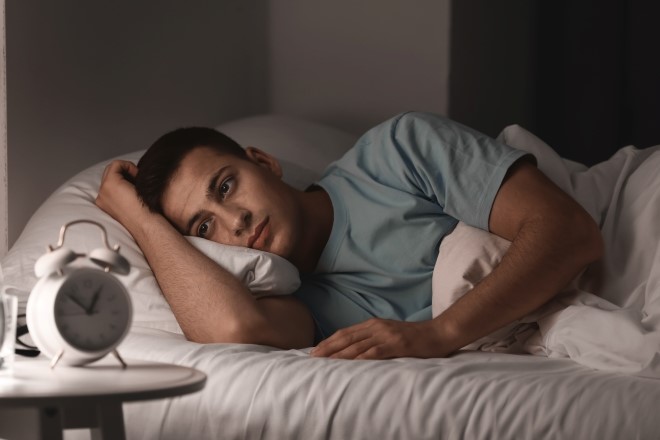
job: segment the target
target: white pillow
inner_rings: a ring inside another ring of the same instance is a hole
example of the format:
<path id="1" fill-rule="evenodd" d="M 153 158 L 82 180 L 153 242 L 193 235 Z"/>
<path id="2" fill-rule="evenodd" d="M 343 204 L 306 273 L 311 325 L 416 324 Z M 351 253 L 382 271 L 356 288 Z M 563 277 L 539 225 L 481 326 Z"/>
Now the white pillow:
<path id="1" fill-rule="evenodd" d="M 67 222 L 78 219 L 94 220 L 104 225 L 111 245 L 119 244 L 121 253 L 131 262 L 132 270 L 128 275 L 119 278 L 125 283 L 132 297 L 134 309 L 134 325 L 182 333 L 141 251 L 126 229 L 101 210 L 94 204 L 103 171 L 110 160 L 92 166 L 73 177 L 52 194 L 32 216 L 19 238 L 1 262 L 4 277 L 3 288 L 18 296 L 21 313 L 25 310 L 28 294 L 37 280 L 34 274 L 34 265 L 37 258 L 45 253 L 47 244 L 56 245 L 60 227 Z M 357 136 L 318 124 L 283 116 L 263 115 L 222 124 L 217 128 L 244 146 L 257 146 L 281 159 L 285 181 L 299 189 L 303 189 L 318 178 L 324 166 L 338 158 L 355 143 Z M 276 255 L 251 249 L 228 246 L 189 237 L 192 244 L 243 280 L 255 295 L 292 293 L 299 284 L 298 272 L 292 264 Z M 74 226 L 66 237 L 65 246 L 81 253 L 87 253 L 102 245 L 99 228 L 83 224 Z M 141 157 L 143 150 L 119 157 L 136 162 Z"/>
<path id="2" fill-rule="evenodd" d="M 297 164 L 320 175 L 329 163 L 339 158 L 354 145 L 359 136 L 328 126 L 283 115 L 259 115 L 222 124 L 218 129 L 244 146 L 254 146 L 273 154 L 283 161 Z"/>

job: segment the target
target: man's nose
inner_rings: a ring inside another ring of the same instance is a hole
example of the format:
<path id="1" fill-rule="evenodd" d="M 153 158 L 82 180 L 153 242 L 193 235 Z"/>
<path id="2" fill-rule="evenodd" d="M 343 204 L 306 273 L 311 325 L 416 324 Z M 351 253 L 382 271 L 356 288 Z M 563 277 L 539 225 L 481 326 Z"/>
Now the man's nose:
<path id="1" fill-rule="evenodd" d="M 249 229 L 252 220 L 252 216 L 250 211 L 240 208 L 235 209 L 231 209 L 227 211 L 226 226 L 229 233 L 234 237 L 242 237 L 250 232 Z"/>

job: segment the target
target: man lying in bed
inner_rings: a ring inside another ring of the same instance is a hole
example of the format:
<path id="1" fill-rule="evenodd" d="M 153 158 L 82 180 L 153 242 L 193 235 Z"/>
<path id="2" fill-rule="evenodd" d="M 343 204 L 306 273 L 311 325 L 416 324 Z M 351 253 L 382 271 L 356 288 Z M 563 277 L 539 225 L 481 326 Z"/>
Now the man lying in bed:
<path id="1" fill-rule="evenodd" d="M 277 159 L 254 147 L 243 148 L 215 130 L 201 128 L 179 129 L 158 139 L 137 164 L 117 160 L 107 167 L 96 203 L 126 227 L 141 247 L 186 337 L 193 341 L 251 343 L 287 348 L 307 347 L 318 343 L 311 355 L 345 358 L 443 357 L 531 312 L 552 298 L 589 263 L 599 258 L 604 250 L 599 230 L 589 214 L 536 169 L 533 158 L 443 117 L 421 113 L 405 113 L 385 122 L 366 133 L 344 157 L 327 168 L 323 177 L 303 193 L 284 183 Z M 498 268 L 437 318 L 431 319 L 431 280 L 440 241 L 460 221 L 490 231 L 513 242 Z M 284 256 L 300 270 L 302 285 L 294 295 L 254 298 L 242 283 L 191 246 L 182 235 L 195 235 L 226 244 L 250 247 Z"/>

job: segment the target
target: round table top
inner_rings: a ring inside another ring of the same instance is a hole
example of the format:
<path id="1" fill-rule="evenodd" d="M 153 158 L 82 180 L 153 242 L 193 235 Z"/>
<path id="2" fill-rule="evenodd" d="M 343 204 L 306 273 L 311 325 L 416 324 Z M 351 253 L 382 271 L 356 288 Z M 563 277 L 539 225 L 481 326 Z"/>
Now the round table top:
<path id="1" fill-rule="evenodd" d="M 74 402 L 79 403 L 83 399 L 95 400 L 102 399 L 106 401 L 126 401 L 145 400 L 176 396 L 196 392 L 204 387 L 207 375 L 195 369 L 182 366 L 138 360 L 126 360 L 127 368 L 123 369 L 116 359 L 108 357 L 102 360 L 83 367 L 74 367 L 59 365 L 51 369 L 49 360 L 29 360 L 14 363 L 13 372 L 3 372 L 0 376 L 0 406 L 45 405 L 49 403 L 65 404 Z"/>

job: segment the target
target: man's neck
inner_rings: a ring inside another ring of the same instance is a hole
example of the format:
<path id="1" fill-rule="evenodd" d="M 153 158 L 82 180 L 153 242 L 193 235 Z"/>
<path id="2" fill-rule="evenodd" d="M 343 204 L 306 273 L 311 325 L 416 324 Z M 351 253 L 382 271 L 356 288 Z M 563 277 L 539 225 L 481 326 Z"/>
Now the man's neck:
<path id="1" fill-rule="evenodd" d="M 293 262 L 301 273 L 310 273 L 314 271 L 329 239 L 333 224 L 334 218 L 334 213 L 331 199 L 325 190 L 318 186 L 314 186 L 307 190 L 301 194 L 302 201 L 304 228 L 305 232 L 299 245 L 301 251 L 298 255 L 298 261 Z"/>

